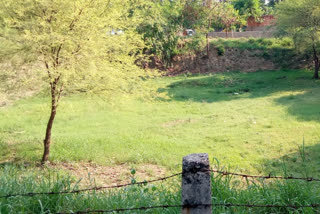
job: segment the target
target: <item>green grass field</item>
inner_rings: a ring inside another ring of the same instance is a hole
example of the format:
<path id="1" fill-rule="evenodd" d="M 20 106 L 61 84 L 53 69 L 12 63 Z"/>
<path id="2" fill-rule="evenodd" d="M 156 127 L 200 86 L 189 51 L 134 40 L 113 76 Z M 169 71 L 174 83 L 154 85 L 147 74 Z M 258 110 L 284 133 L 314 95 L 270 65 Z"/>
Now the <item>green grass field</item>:
<path id="1" fill-rule="evenodd" d="M 312 71 L 276 71 L 249 73 L 224 73 L 194 76 L 163 77 L 152 81 L 158 87 L 158 91 L 168 95 L 166 98 L 160 98 L 152 101 L 139 99 L 129 96 L 122 96 L 111 102 L 102 96 L 80 94 L 63 97 L 53 129 L 53 140 L 50 161 L 91 161 L 103 165 L 127 164 L 132 165 L 150 163 L 164 166 L 171 170 L 180 169 L 182 157 L 190 153 L 207 152 L 214 163 L 214 158 L 218 159 L 221 165 L 247 173 L 265 174 L 282 171 L 284 166 L 290 174 L 320 177 L 319 158 L 320 148 L 320 101 L 319 97 L 320 89 L 319 81 L 312 80 Z M 42 151 L 42 142 L 49 113 L 49 99 L 42 94 L 17 101 L 12 105 L 0 107 L 0 161 L 39 161 Z M 305 147 L 301 147 L 304 140 Z"/>

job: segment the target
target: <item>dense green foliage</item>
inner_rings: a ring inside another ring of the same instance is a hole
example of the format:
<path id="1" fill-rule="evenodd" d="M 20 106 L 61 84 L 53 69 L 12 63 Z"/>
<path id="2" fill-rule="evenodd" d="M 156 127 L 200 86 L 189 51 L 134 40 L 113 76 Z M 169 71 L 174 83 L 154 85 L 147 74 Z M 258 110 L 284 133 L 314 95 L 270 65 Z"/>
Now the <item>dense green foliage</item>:
<path id="1" fill-rule="evenodd" d="M 138 26 L 138 32 L 143 36 L 144 40 L 148 46 L 147 53 L 156 55 L 158 57 L 168 66 L 171 62 L 172 58 L 177 52 L 177 46 L 180 38 L 178 35 L 181 30 L 182 32 L 181 23 L 181 15 L 183 7 L 180 2 L 173 2 L 166 0 L 159 2 L 152 2 L 147 4 L 149 8 L 143 11 L 145 17 L 145 21 Z"/>
<path id="2" fill-rule="evenodd" d="M 240 15 L 244 15 L 247 17 L 252 16 L 256 18 L 260 18 L 260 17 L 263 13 L 262 9 L 262 5 L 260 1 L 258 0 L 233 0 L 232 3 L 235 9 L 239 11 Z"/>

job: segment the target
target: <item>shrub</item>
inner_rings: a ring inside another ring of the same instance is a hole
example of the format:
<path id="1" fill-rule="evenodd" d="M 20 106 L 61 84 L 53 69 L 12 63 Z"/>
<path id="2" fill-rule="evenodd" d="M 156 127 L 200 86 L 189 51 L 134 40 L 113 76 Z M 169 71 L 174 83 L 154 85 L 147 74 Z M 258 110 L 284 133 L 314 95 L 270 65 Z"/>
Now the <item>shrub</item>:
<path id="1" fill-rule="evenodd" d="M 182 54 L 195 53 L 202 50 L 205 46 L 205 38 L 204 36 L 200 34 L 197 34 L 191 38 L 184 40 L 182 44 L 182 42 L 179 43 L 178 51 L 174 54 Z"/>
<path id="2" fill-rule="evenodd" d="M 292 39 L 288 38 L 283 38 L 281 41 L 281 46 L 286 47 L 292 47 L 293 46 L 293 42 Z"/>
<path id="3" fill-rule="evenodd" d="M 256 39 L 252 37 L 251 36 L 248 40 L 249 43 L 254 44 L 256 40 Z"/>
<path id="4" fill-rule="evenodd" d="M 261 43 L 260 41 L 261 45 L 268 46 L 266 47 L 271 46 L 273 45 L 273 41 L 270 39 L 262 39 Z"/>
<path id="5" fill-rule="evenodd" d="M 223 56 L 225 53 L 225 47 L 223 45 L 219 45 L 218 47 L 217 45 L 217 52 L 218 56 Z"/>

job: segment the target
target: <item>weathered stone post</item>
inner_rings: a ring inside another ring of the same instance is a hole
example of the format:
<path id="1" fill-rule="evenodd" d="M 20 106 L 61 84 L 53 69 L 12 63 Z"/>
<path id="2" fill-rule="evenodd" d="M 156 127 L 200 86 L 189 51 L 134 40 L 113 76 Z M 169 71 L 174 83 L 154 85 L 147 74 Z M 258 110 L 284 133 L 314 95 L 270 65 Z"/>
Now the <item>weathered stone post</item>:
<path id="1" fill-rule="evenodd" d="M 208 154 L 204 153 L 198 154 L 191 154 L 183 158 L 182 191 L 182 203 L 183 207 L 182 210 L 182 214 L 212 214 L 211 197 L 211 186 L 209 158 Z"/>

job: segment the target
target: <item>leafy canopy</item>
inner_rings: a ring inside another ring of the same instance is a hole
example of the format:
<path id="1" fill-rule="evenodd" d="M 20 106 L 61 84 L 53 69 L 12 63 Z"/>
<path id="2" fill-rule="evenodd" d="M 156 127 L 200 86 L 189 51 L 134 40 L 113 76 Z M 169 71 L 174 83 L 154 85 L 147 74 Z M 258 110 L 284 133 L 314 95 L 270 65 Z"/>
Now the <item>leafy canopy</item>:
<path id="1" fill-rule="evenodd" d="M 96 90 L 113 91 L 130 88 L 135 85 L 132 80 L 138 80 L 143 72 L 135 63 L 141 56 L 141 50 L 145 47 L 140 35 L 136 33 L 136 27 L 144 20 L 140 13 L 131 13 L 134 1 L 126 0 L 115 0 L 111 1 L 99 0 L 75 0 L 71 1 L 59 0 L 50 1 L 46 0 L 1 0 L 0 17 L 0 23 L 1 55 L 3 60 L 21 59 L 22 63 L 38 64 L 38 68 L 41 72 L 41 78 L 51 85 L 56 82 L 61 87 L 71 90 Z M 117 31 L 123 33 L 113 36 L 112 32 Z"/>
<path id="2" fill-rule="evenodd" d="M 232 4 L 236 10 L 238 10 L 240 15 L 243 16 L 247 17 L 252 16 L 256 18 L 262 17 L 260 16 L 263 15 L 263 14 L 261 2 L 258 0 L 234 0 L 232 3 Z"/>
<path id="3" fill-rule="evenodd" d="M 177 53 L 177 47 L 179 40 L 179 32 L 182 32 L 182 15 L 183 3 L 179 1 L 162 0 L 164 1 L 157 1 L 146 3 L 142 11 L 144 15 L 145 19 L 138 28 L 138 32 L 143 36 L 144 40 L 148 46 L 149 54 L 153 54 L 157 56 L 167 65 L 169 65 L 173 56 Z"/>
<path id="4" fill-rule="evenodd" d="M 279 3 L 277 7 L 277 27 L 279 31 L 286 35 L 291 35 L 294 39 L 295 43 L 300 50 L 305 50 L 311 47 L 314 43 L 317 47 L 320 40 L 320 1 L 316 0 L 293 0 Z"/>
<path id="5" fill-rule="evenodd" d="M 315 73 L 314 78 L 318 78 L 318 71 L 320 66 L 319 62 L 320 44 L 320 0 L 292 0 L 290 1 L 285 1 L 278 4 L 276 9 L 277 11 L 277 25 L 278 31 L 283 34 L 291 36 L 294 40 L 296 47 L 301 51 L 307 51 L 312 50 L 315 64 Z"/>

